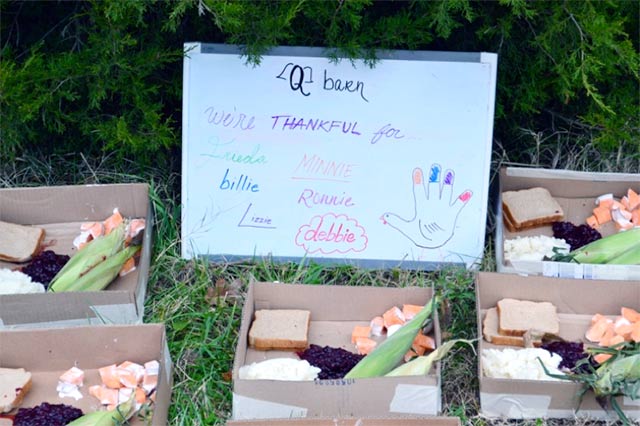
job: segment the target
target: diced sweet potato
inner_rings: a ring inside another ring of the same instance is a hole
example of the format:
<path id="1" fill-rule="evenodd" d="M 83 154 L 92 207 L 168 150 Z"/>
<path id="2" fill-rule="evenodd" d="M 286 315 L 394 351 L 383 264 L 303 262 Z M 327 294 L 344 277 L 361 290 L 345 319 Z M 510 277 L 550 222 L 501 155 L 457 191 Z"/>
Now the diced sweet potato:
<path id="1" fill-rule="evenodd" d="M 117 368 L 115 364 L 107 366 L 98 369 L 102 381 L 106 386 L 113 389 L 117 389 L 122 387 L 117 372 Z"/>
<path id="2" fill-rule="evenodd" d="M 377 316 L 372 319 L 370 323 L 371 331 L 371 335 L 374 336 L 382 336 L 384 329 L 384 321 L 382 316 Z"/>
<path id="3" fill-rule="evenodd" d="M 423 309 L 423 306 L 407 304 L 404 304 L 402 308 L 402 312 L 404 316 L 406 321 L 409 321 Z"/>
<path id="4" fill-rule="evenodd" d="M 425 354 L 427 350 L 424 346 L 418 345 L 414 343 L 413 344 L 411 349 L 418 355 L 421 356 Z"/>
<path id="5" fill-rule="evenodd" d="M 612 357 L 613 356 L 611 354 L 601 353 L 595 355 L 594 355 L 593 359 L 599 364 L 601 364 L 608 360 L 608 359 Z"/>
<path id="6" fill-rule="evenodd" d="M 418 333 L 415 338 L 413 344 L 419 346 L 423 347 L 427 350 L 434 350 L 436 345 L 435 346 L 435 341 L 432 337 L 425 335 L 421 333 Z"/>
<path id="7" fill-rule="evenodd" d="M 605 207 L 609 209 L 614 205 L 614 199 L 612 198 L 604 198 L 606 199 L 601 199 L 598 204 L 598 206 L 603 207 Z"/>
<path id="8" fill-rule="evenodd" d="M 634 210 L 640 207 L 640 195 L 633 190 L 633 189 L 629 188 L 628 191 L 627 195 L 629 206 L 628 210 Z"/>
<path id="9" fill-rule="evenodd" d="M 598 223 L 601 225 L 606 223 L 612 220 L 611 213 L 611 209 L 608 207 L 603 206 L 599 206 L 594 209 L 593 208 L 593 213 L 596 218 Z"/>
<path id="10" fill-rule="evenodd" d="M 613 322 L 609 319 L 601 315 L 596 322 L 592 324 L 588 331 L 586 332 L 585 336 L 590 342 L 599 343 L 603 338 L 609 329 L 613 334 Z"/>
<path id="11" fill-rule="evenodd" d="M 388 310 L 383 314 L 383 319 L 385 327 L 388 328 L 392 325 L 397 324 L 403 325 L 406 321 L 402 312 L 398 307 L 394 306 Z"/>
<path id="12" fill-rule="evenodd" d="M 603 344 L 603 346 L 609 346 L 609 347 L 617 345 L 625 341 L 624 337 L 623 336 L 618 334 L 614 334 L 608 341 L 606 345 Z"/>
<path id="13" fill-rule="evenodd" d="M 636 322 L 635 322 L 633 326 L 633 329 L 630 336 L 632 341 L 636 342 L 640 342 L 640 321 Z"/>
<path id="14" fill-rule="evenodd" d="M 599 227 L 599 224 L 594 214 L 593 216 L 589 216 L 586 220 L 586 223 L 591 227 L 595 229 Z"/>
<path id="15" fill-rule="evenodd" d="M 410 348 L 404 356 L 404 361 L 407 362 L 408 362 L 415 357 L 419 355 L 414 351 L 411 349 Z"/>
<path id="16" fill-rule="evenodd" d="M 621 313 L 622 317 L 623 317 L 630 322 L 634 323 L 640 321 L 640 312 L 637 311 L 631 308 L 626 307 L 622 307 L 621 309 Z"/>
<path id="17" fill-rule="evenodd" d="M 365 355 L 370 353 L 377 346 L 377 342 L 369 338 L 365 337 L 361 337 L 357 338 L 355 343 L 358 353 L 362 355 L 363 354 Z"/>
<path id="18" fill-rule="evenodd" d="M 357 338 L 365 337 L 366 338 L 370 338 L 371 328 L 370 326 L 362 326 L 356 325 L 353 330 L 351 338 L 352 343 L 356 343 Z"/>

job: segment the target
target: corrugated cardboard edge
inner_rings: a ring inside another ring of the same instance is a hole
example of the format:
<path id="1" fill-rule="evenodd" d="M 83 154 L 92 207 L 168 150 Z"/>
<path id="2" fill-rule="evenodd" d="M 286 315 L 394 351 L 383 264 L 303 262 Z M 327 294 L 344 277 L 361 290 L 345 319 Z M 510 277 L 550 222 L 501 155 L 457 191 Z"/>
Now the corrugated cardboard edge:
<path id="1" fill-rule="evenodd" d="M 440 386 L 428 386 L 405 384 L 398 384 L 395 389 L 394 395 L 389 407 L 389 411 L 393 413 L 399 413 L 413 415 L 437 415 L 441 410 L 441 391 Z"/>
<path id="2" fill-rule="evenodd" d="M 164 365 L 164 372 L 159 376 L 158 391 L 156 397 L 156 406 L 167 407 L 160 412 L 154 412 L 152 424 L 155 425 L 164 425 L 168 424 L 168 409 L 171 404 L 171 397 L 173 386 L 173 365 L 168 345 L 166 330 L 163 324 L 157 324 L 163 326 L 162 339 L 162 354 L 163 358 L 161 361 Z"/>
<path id="3" fill-rule="evenodd" d="M 132 303 L 124 303 L 101 305 L 88 305 L 88 309 L 95 313 L 96 317 L 69 318 L 64 320 L 11 324 L 6 324 L 0 316 L 0 329 L 48 328 L 110 324 L 143 324 L 144 307 L 151 261 L 154 217 L 153 208 L 149 194 L 150 188 L 148 183 L 135 182 L 133 183 L 99 184 L 81 185 L 64 185 L 55 187 L 64 190 L 72 190 L 78 187 L 82 187 L 82 189 L 99 187 L 106 190 L 112 187 L 121 187 L 130 186 L 136 188 L 141 188 L 145 195 L 147 207 L 145 230 L 143 236 L 143 250 L 140 257 L 140 261 L 137 267 L 138 271 L 137 285 L 134 291 L 129 293 L 129 299 Z M 4 191 L 16 191 L 32 190 L 43 191 L 48 187 L 19 187 L 17 188 L 5 188 Z M 101 292 L 89 292 L 92 294 Z"/>
<path id="4" fill-rule="evenodd" d="M 139 271 L 138 282 L 135 295 L 137 314 L 136 323 L 142 324 L 144 315 L 144 306 L 146 295 L 150 270 L 150 266 L 152 253 L 153 235 L 153 227 L 155 215 L 154 216 L 153 205 L 149 196 L 149 187 L 147 184 L 147 198 L 148 202 L 146 219 L 142 245 L 143 249 L 140 258 L 140 262 L 138 266 Z"/>
<path id="5" fill-rule="evenodd" d="M 495 393 L 483 392 L 483 386 L 482 355 L 480 351 L 478 355 L 477 372 L 480 383 L 480 414 L 489 417 L 499 417 L 517 419 L 542 418 L 568 418 L 585 417 L 603 420 L 614 420 L 618 417 L 612 412 L 607 413 L 603 410 L 581 409 L 577 412 L 572 409 L 557 409 L 549 408 L 552 400 L 550 395 L 537 394 Z M 492 275 L 504 278 L 505 275 L 488 272 L 477 272 L 475 276 L 477 328 L 479 339 L 483 339 L 482 326 L 482 313 L 480 297 L 480 287 L 479 282 L 489 280 Z M 604 284 L 596 281 L 590 281 L 586 283 L 581 283 L 576 280 L 569 280 L 566 284 L 578 287 L 583 286 L 596 286 Z M 630 410 L 626 407 L 625 414 L 632 419 L 640 419 L 640 410 Z M 633 401 L 629 398 L 619 398 L 618 401 L 626 405 L 640 406 L 640 400 Z M 624 283 L 624 285 L 633 288 L 634 283 Z M 477 348 L 481 351 L 481 341 Z M 541 280 L 548 280 L 552 278 L 543 278 Z M 537 284 L 541 284 L 538 279 Z M 548 384 L 553 385 L 553 381 Z"/>
<path id="6" fill-rule="evenodd" d="M 242 395 L 239 395 L 234 392 L 232 395 L 232 419 L 237 420 L 275 419 L 280 418 L 303 418 L 307 417 L 308 408 L 289 405 L 247 397 Z"/>
<path id="7" fill-rule="evenodd" d="M 558 169 L 530 168 L 522 167 L 507 167 L 503 168 L 505 176 L 522 177 L 541 179 L 554 179 L 561 178 L 577 180 L 604 182 L 623 180 L 639 180 L 638 174 L 628 173 L 589 172 Z"/>
<path id="8" fill-rule="evenodd" d="M 7 329 L 22 329 L 45 328 L 54 328 L 93 325 L 116 324 L 133 324 L 140 323 L 137 310 L 134 304 L 113 304 L 109 305 L 93 305 L 89 307 L 95 314 L 95 317 L 82 318 L 65 320 L 5 325 L 0 317 L 0 330 Z"/>
<path id="9" fill-rule="evenodd" d="M 618 419 L 617 415 L 612 411 L 606 412 L 603 410 L 580 410 L 577 412 L 571 409 L 550 409 L 551 397 L 547 395 L 503 394 L 481 392 L 480 395 L 482 415 L 491 418 L 530 419 L 539 418 L 576 418 L 583 417 L 598 420 L 614 420 Z M 632 419 L 640 419 L 640 410 L 630 410 L 626 409 L 625 414 Z"/>
<path id="10" fill-rule="evenodd" d="M 62 364 L 78 362 L 78 352 L 85 363 L 89 357 L 94 360 L 108 358 L 112 361 L 120 362 L 130 354 L 128 347 L 133 351 L 153 351 L 154 357 L 161 365 L 156 389 L 155 402 L 152 407 L 153 415 L 151 425 L 168 425 L 168 411 L 170 406 L 173 383 L 173 365 L 167 342 L 166 329 L 164 323 L 150 323 L 146 324 L 118 324 L 95 327 L 90 326 L 61 328 L 41 329 L 0 330 L 0 366 L 6 366 L 9 358 L 13 358 L 14 367 L 19 365 L 29 369 L 30 365 L 24 365 L 21 361 L 26 353 L 39 361 L 38 367 L 30 371 L 47 372 L 52 359 L 58 365 L 52 368 L 60 369 Z M 129 337 L 133 331 L 138 336 L 142 336 L 147 345 L 137 346 L 127 343 L 126 349 L 104 350 L 115 346 L 123 333 Z M 92 341 L 95 345 L 79 347 L 86 341 L 73 340 L 75 344 L 68 344 L 70 335 L 89 335 L 101 339 Z M 35 340 L 35 344 L 20 344 L 30 338 Z M 56 396 L 55 386 L 49 392 L 52 397 Z M 18 353 L 21 358 L 15 356 L 15 349 L 21 349 Z M 59 356 L 61 352 L 65 352 L 68 356 Z M 86 388 L 81 393 L 89 392 Z M 43 386 L 40 390 L 49 388 Z M 38 348 L 34 351 L 34 345 Z M 64 351 L 58 350 L 64 347 Z"/>
<path id="11" fill-rule="evenodd" d="M 525 419 L 530 418 L 547 417 L 552 396 L 544 395 L 506 394 L 500 394 L 481 392 L 480 395 L 481 410 L 482 414 L 488 417 L 524 418 Z"/>
<path id="12" fill-rule="evenodd" d="M 441 363 L 437 362 L 435 366 L 436 386 L 405 384 L 397 384 L 394 390 L 394 394 L 388 408 L 389 412 L 407 415 L 426 415 L 435 416 L 441 412 Z M 248 397 L 233 392 L 233 420 L 248 420 L 252 418 L 307 417 L 308 408 Z M 247 336 L 253 315 L 254 308 L 252 303 L 255 299 L 255 286 L 269 285 L 273 284 L 282 285 L 297 285 L 293 284 L 251 282 L 248 288 L 242 312 L 240 329 L 233 369 L 233 378 L 237 377 L 239 369 L 243 364 L 244 358 L 236 356 L 247 352 L 247 340 L 242 336 Z M 438 346 L 442 345 L 442 340 L 437 310 L 434 314 L 434 335 Z"/>
<path id="13" fill-rule="evenodd" d="M 505 177 L 518 177 L 544 180 L 561 178 L 575 180 L 594 182 L 613 182 L 623 180 L 636 181 L 640 182 L 640 174 L 623 173 L 587 172 L 565 170 L 516 167 L 503 167 L 500 171 L 498 194 L 495 207 L 496 211 L 496 229 L 494 241 L 494 246 L 497 271 L 501 273 L 512 273 L 522 275 L 539 275 L 551 277 L 583 279 L 618 280 L 640 280 L 640 266 L 630 265 L 583 265 L 571 263 L 523 261 L 513 262 L 509 266 L 504 260 L 504 253 L 503 240 L 504 236 L 503 213 L 501 199 L 501 195 L 503 191 L 503 181 Z"/>

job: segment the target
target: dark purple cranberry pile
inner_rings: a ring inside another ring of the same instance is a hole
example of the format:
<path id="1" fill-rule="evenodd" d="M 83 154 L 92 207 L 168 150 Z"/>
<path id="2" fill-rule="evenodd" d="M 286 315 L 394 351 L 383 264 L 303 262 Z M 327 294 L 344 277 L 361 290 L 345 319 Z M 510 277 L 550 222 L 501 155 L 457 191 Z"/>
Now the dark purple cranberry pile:
<path id="1" fill-rule="evenodd" d="M 31 262 L 21 270 L 23 273 L 31 277 L 32 281 L 41 283 L 47 288 L 55 276 L 70 259 L 69 255 L 59 255 L 50 250 L 45 250 L 33 258 Z"/>
<path id="2" fill-rule="evenodd" d="M 587 365 L 582 365 L 576 369 L 577 364 L 581 360 L 589 357 L 588 353 L 584 350 L 583 342 L 575 342 L 553 341 L 542 345 L 541 348 L 553 353 L 557 354 L 563 359 L 559 365 L 559 368 L 566 368 L 576 373 L 587 372 Z M 597 365 L 593 362 L 590 364 L 595 367 Z"/>
<path id="3" fill-rule="evenodd" d="M 328 346 L 322 347 L 318 345 L 311 344 L 309 348 L 301 352 L 296 353 L 301 359 L 306 360 L 313 366 L 322 369 L 318 376 L 319 379 L 341 379 L 365 356 L 356 354 L 340 348 L 335 348 Z"/>
<path id="4" fill-rule="evenodd" d="M 51 404 L 44 402 L 38 406 L 31 408 L 20 408 L 15 416 L 14 422 L 14 426 L 64 426 L 83 415 L 83 413 L 80 409 L 64 404 Z"/>
<path id="5" fill-rule="evenodd" d="M 601 234 L 596 230 L 588 225 L 584 224 L 577 226 L 569 222 L 554 222 L 552 225 L 553 235 L 554 237 L 563 239 L 569 244 L 572 251 L 598 239 L 602 238 Z"/>

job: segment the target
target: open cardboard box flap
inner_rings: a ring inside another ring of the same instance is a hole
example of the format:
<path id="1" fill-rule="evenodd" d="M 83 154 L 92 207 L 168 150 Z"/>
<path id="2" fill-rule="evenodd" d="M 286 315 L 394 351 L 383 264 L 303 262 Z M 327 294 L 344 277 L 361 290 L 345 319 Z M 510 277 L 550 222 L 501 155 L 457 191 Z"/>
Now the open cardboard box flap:
<path id="1" fill-rule="evenodd" d="M 580 172 L 556 170 L 506 167 L 500 170 L 500 194 L 505 191 L 512 191 L 540 187 L 546 188 L 562 207 L 565 214 L 564 220 L 577 225 L 585 224 L 586 218 L 592 215 L 592 211 L 596 207 L 595 200 L 601 195 L 611 193 L 618 199 L 627 194 L 629 188 L 640 191 L 640 174 Z M 552 227 L 548 225 L 511 233 L 504 225 L 501 196 L 497 203 L 496 260 L 498 272 L 512 272 L 527 274 L 574 278 L 599 279 L 640 280 L 640 265 L 581 265 L 561 262 L 523 261 L 508 262 L 504 258 L 504 240 L 519 237 L 543 235 L 553 236 Z M 604 237 L 617 232 L 613 223 L 609 222 L 597 229 Z"/>
<path id="2" fill-rule="evenodd" d="M 141 323 L 151 255 L 153 217 L 148 195 L 149 189 L 147 184 L 136 183 L 132 184 L 80 185 L 0 189 L 0 221 L 45 228 L 44 247 L 59 254 L 73 255 L 76 251 L 72 241 L 80 232 L 80 226 L 82 222 L 103 221 L 113 213 L 114 208 L 118 208 L 123 217 L 134 218 L 145 218 L 146 222 L 141 255 L 136 269 L 123 277 L 117 277 L 104 291 L 88 292 L 0 295 L 0 328 L 24 328 L 115 323 Z M 15 268 L 23 265 L 0 261 L 0 268 Z"/>
<path id="3" fill-rule="evenodd" d="M 11 368 L 23 368 L 32 373 L 32 386 L 20 407 L 33 407 L 43 402 L 72 405 L 83 410 L 84 414 L 101 409 L 99 401 L 88 393 L 88 387 L 102 383 L 99 376 L 98 369 L 105 366 L 129 361 L 141 364 L 156 359 L 160 364 L 160 370 L 152 425 L 167 425 L 167 416 L 170 403 L 172 383 L 172 365 L 166 342 L 165 327 L 161 324 L 145 324 L 141 325 L 81 326 L 68 328 L 0 330 L 0 367 Z M 83 398 L 77 401 L 72 398 L 59 398 L 56 389 L 59 376 L 74 365 L 85 372 L 84 385 L 80 388 Z M 136 425 L 144 424 L 134 417 L 131 424 Z"/>
<path id="4" fill-rule="evenodd" d="M 547 381 L 496 379 L 484 376 L 481 355 L 484 348 L 504 349 L 509 347 L 487 343 L 482 336 L 482 323 L 487 310 L 495 306 L 500 299 L 507 298 L 553 303 L 557 308 L 560 324 L 559 336 L 570 341 L 581 341 L 588 344 L 584 336 L 595 313 L 612 316 L 620 315 L 620 310 L 623 306 L 640 310 L 640 283 L 635 282 L 608 280 L 583 280 L 513 275 L 485 272 L 476 275 L 476 297 L 480 354 L 478 372 L 480 379 L 481 413 L 490 417 L 530 418 L 545 417 L 573 418 L 578 404 L 576 396 L 581 388 L 578 384 L 566 381 Z M 596 401 L 592 392 L 587 392 L 577 415 L 586 415 L 601 419 L 616 418 L 614 414 L 607 414 Z M 627 398 L 619 398 L 619 403 L 629 416 L 640 418 L 640 404 Z"/>
<path id="5" fill-rule="evenodd" d="M 372 318 L 383 313 L 394 305 L 401 308 L 403 304 L 425 305 L 433 293 L 429 288 L 397 288 L 286 284 L 274 283 L 251 283 L 247 293 L 233 371 L 234 386 L 233 405 L 233 420 L 268 419 L 301 417 L 316 418 L 329 417 L 344 418 L 361 417 L 372 418 L 426 416 L 436 415 L 440 408 L 439 362 L 427 376 L 385 377 L 354 379 L 320 380 L 313 382 L 301 382 L 266 380 L 240 380 L 237 375 L 241 366 L 274 357 L 297 357 L 293 352 L 273 351 L 259 351 L 248 347 L 248 332 L 256 309 L 305 309 L 311 311 L 311 321 L 309 329 L 309 344 L 326 345 L 355 351 L 350 339 L 354 325 L 368 325 Z M 434 317 L 434 334 L 437 344 L 440 345 L 440 331 L 436 313 Z"/>

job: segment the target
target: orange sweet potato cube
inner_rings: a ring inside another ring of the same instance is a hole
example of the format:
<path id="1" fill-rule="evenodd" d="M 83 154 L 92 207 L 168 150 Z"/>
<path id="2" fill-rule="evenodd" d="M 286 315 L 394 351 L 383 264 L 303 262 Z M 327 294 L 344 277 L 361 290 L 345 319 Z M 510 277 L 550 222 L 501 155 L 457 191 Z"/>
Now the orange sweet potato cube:
<path id="1" fill-rule="evenodd" d="M 600 225 L 601 225 L 608 222 L 612 220 L 610 208 L 602 206 L 601 206 L 594 208 L 593 213 L 597 220 Z"/>
<path id="2" fill-rule="evenodd" d="M 595 229 L 599 227 L 599 224 L 594 214 L 593 216 L 589 216 L 586 220 L 586 223 L 591 227 Z"/>
<path id="3" fill-rule="evenodd" d="M 362 337 L 367 338 L 371 337 L 370 336 L 371 330 L 371 326 L 362 326 L 356 325 L 353 330 L 351 338 L 351 342 L 355 344 L 357 339 Z"/>

